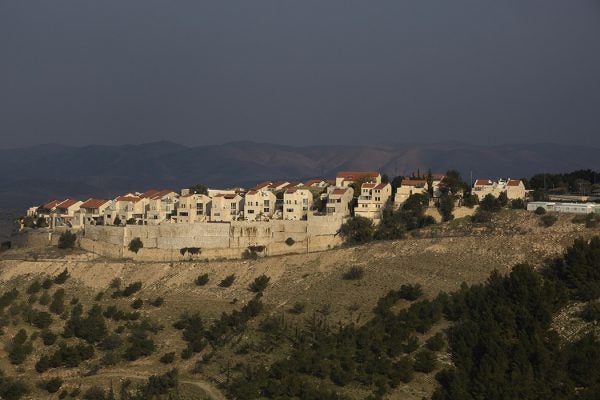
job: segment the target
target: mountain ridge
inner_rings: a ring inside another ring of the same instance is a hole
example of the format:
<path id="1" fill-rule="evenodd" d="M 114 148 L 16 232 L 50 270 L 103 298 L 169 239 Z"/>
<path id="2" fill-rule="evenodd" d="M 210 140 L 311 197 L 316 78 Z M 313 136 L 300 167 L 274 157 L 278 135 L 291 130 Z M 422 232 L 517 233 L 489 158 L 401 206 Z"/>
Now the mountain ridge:
<path id="1" fill-rule="evenodd" d="M 187 146 L 168 141 L 161 141 L 141 144 L 72 146 L 53 144 L 0 150 L 0 208 L 24 208 L 56 198 L 72 197 L 85 198 L 93 196 L 111 198 L 122 192 L 158 187 L 168 187 L 175 190 L 196 183 L 203 183 L 213 187 L 249 186 L 261 181 L 271 179 L 301 180 L 318 177 L 332 178 L 338 170 L 378 170 L 389 175 L 401 175 L 431 168 L 435 173 L 457 168 L 467 178 L 472 170 L 474 178 L 527 177 L 540 172 L 564 172 L 577 169 L 600 169 L 600 148 L 548 143 L 530 144 L 478 145 L 456 142 L 425 144 L 363 145 L 318 145 L 298 146 L 242 141 L 213 145 Z"/>

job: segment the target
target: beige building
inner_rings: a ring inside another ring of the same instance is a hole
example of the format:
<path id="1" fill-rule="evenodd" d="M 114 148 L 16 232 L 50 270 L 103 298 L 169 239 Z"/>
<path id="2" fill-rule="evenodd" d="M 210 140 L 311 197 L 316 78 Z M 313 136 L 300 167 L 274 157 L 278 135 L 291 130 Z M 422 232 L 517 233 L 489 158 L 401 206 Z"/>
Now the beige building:
<path id="1" fill-rule="evenodd" d="M 276 210 L 276 195 L 271 191 L 263 189 L 264 190 L 251 190 L 246 193 L 244 200 L 244 219 L 250 221 L 258 221 L 272 218 Z"/>
<path id="2" fill-rule="evenodd" d="M 474 184 L 472 193 L 477 195 L 481 201 L 488 194 L 498 197 L 502 192 L 506 192 L 508 199 L 524 199 L 526 196 L 526 190 L 522 181 L 509 179 L 505 181 L 503 180 L 494 181 L 481 179 L 477 179 Z"/>
<path id="3" fill-rule="evenodd" d="M 212 197 L 212 201 L 210 213 L 212 222 L 226 222 L 238 220 L 242 216 L 243 208 L 243 198 L 238 194 L 218 194 Z"/>
<path id="4" fill-rule="evenodd" d="M 327 195 L 326 212 L 327 215 L 346 216 L 350 216 L 350 204 L 353 199 L 354 190 L 350 187 L 346 188 L 341 188 L 329 187 L 327 191 Z"/>
<path id="5" fill-rule="evenodd" d="M 310 190 L 304 189 L 291 188 L 286 190 L 283 197 L 283 219 L 288 220 L 301 220 L 306 219 L 307 213 L 313 202 L 313 196 Z"/>
<path id="6" fill-rule="evenodd" d="M 166 189 L 156 193 L 149 198 L 144 220 L 144 224 L 154 225 L 159 224 L 165 221 L 170 221 L 171 217 L 176 214 L 178 199 L 178 194 L 171 190 Z"/>
<path id="7" fill-rule="evenodd" d="M 327 180 L 319 179 L 311 179 L 303 183 L 304 187 L 313 188 L 325 188 L 331 186 L 331 182 Z M 335 184 L 335 182 L 332 183 Z"/>
<path id="8" fill-rule="evenodd" d="M 341 188 L 348 187 L 349 185 L 358 181 L 369 182 L 379 184 L 381 183 L 381 176 L 379 172 L 371 171 L 366 172 L 346 171 L 341 171 L 336 174 L 336 179 L 335 186 Z"/>
<path id="9" fill-rule="evenodd" d="M 189 193 L 179 198 L 178 206 L 176 216 L 172 219 L 177 223 L 185 223 L 206 222 L 210 220 L 212 199 L 206 195 L 200 194 L 193 194 Z"/>
<path id="10" fill-rule="evenodd" d="M 141 224 L 145 216 L 146 208 L 149 202 L 149 198 L 144 198 L 133 194 L 129 193 L 125 195 L 117 197 L 108 208 L 104 211 L 104 221 L 105 225 L 113 225 L 117 216 L 120 221 L 120 225 L 124 225 L 129 221 L 137 224 Z"/>
<path id="11" fill-rule="evenodd" d="M 75 199 L 67 199 L 62 202 L 56 206 L 55 211 L 55 221 L 53 226 L 65 225 L 71 227 L 76 224 L 75 217 L 76 213 L 80 210 L 80 206 L 84 203 L 83 202 Z"/>
<path id="12" fill-rule="evenodd" d="M 401 186 L 397 188 L 394 197 L 394 209 L 398 209 L 411 195 L 416 194 L 424 194 L 428 193 L 428 186 L 426 180 L 419 180 L 405 179 L 401 181 Z"/>
<path id="13" fill-rule="evenodd" d="M 78 225 L 90 224 L 94 225 L 98 224 L 102 224 L 104 221 L 105 210 L 110 206 L 112 202 L 110 200 L 90 198 L 81 204 L 76 212 L 74 220 L 77 221 Z"/>
<path id="14" fill-rule="evenodd" d="M 354 211 L 356 216 L 359 216 L 371 219 L 376 223 L 380 222 L 382 217 L 383 211 L 388 205 L 391 197 L 391 185 L 388 183 L 363 183 L 361 187 L 361 193 L 358 199 L 358 204 Z"/>

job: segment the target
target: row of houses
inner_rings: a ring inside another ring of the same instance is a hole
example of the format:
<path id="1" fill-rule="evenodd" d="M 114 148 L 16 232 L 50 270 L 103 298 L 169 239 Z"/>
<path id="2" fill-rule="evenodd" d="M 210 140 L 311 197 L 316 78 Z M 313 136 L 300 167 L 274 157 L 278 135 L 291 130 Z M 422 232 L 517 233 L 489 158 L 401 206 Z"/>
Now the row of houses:
<path id="1" fill-rule="evenodd" d="M 84 201 L 68 199 L 62 201 L 54 200 L 41 206 L 31 207 L 26 215 L 37 218 L 45 218 L 49 226 L 61 226 L 78 227 L 88 224 L 125 224 L 154 225 L 166 223 L 226 222 L 235 220 L 266 221 L 273 219 L 294 220 L 305 220 L 309 212 L 345 217 L 351 215 L 354 190 L 351 184 L 360 180 L 381 184 L 381 175 L 376 172 L 339 172 L 335 180 L 313 179 L 303 182 L 271 181 L 263 182 L 248 190 L 240 188 L 228 189 L 208 189 L 207 193 L 192 193 L 187 189 L 177 192 L 167 189 L 125 193 L 112 199 L 101 199 L 91 198 Z M 379 204 L 366 209 L 380 209 L 387 199 L 381 199 L 379 195 L 373 201 Z M 391 193 L 391 186 L 387 184 L 386 191 Z M 361 199 L 361 203 L 368 203 Z"/>
<path id="2" fill-rule="evenodd" d="M 388 208 L 398 209 L 412 194 L 432 194 L 433 199 L 438 198 L 445 189 L 444 174 L 434 174 L 428 179 L 404 179 L 393 194 L 391 183 L 382 181 L 382 175 L 375 171 L 360 172 L 354 171 L 341 171 L 336 174 L 335 180 L 312 179 L 305 182 L 265 181 L 249 189 L 238 188 L 228 189 L 208 189 L 206 193 L 192 193 L 187 188 L 178 193 L 170 189 L 124 193 L 112 199 L 98 199 L 92 198 L 82 201 L 71 199 L 60 201 L 55 200 L 38 207 L 28 209 L 28 216 L 45 218 L 50 226 L 63 226 L 78 227 L 87 224 L 126 224 L 153 225 L 169 223 L 225 222 L 241 220 L 254 221 L 266 221 L 275 219 L 290 220 L 304 220 L 309 213 L 347 217 L 351 215 L 366 217 L 377 223 L 381 220 L 384 210 Z M 509 180 L 494 182 L 480 179 L 476 181 L 472 191 L 482 198 L 489 193 L 497 196 L 505 190 L 510 198 L 525 198 L 525 189 L 522 181 Z"/>

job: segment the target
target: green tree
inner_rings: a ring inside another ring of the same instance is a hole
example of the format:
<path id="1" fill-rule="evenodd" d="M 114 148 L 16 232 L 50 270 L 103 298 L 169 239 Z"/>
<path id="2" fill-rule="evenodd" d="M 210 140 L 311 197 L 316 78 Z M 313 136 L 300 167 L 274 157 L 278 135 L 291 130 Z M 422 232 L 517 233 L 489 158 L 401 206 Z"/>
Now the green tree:
<path id="1" fill-rule="evenodd" d="M 70 249 L 74 247 L 76 240 L 76 235 L 70 231 L 66 231 L 61 234 L 59 238 L 58 247 L 62 249 Z"/>
<path id="2" fill-rule="evenodd" d="M 346 243 L 351 244 L 359 244 L 366 243 L 374 239 L 375 227 L 372 220 L 360 216 L 356 216 L 349 219 L 341 226 L 339 233 Z"/>
<path id="3" fill-rule="evenodd" d="M 450 220 L 454 219 L 453 211 L 454 209 L 454 199 L 452 195 L 445 193 L 440 197 L 439 208 L 440 213 L 444 222 L 450 221 Z"/>
<path id="4" fill-rule="evenodd" d="M 497 199 L 500 206 L 501 207 L 506 207 L 508 203 L 508 198 L 507 193 L 506 191 L 502 191 L 499 195 Z"/>
<path id="5" fill-rule="evenodd" d="M 120 226 L 122 222 L 120 218 L 118 217 L 120 216 L 116 216 L 113 221 L 113 225 L 118 226 Z"/>
<path id="6" fill-rule="evenodd" d="M 480 209 L 484 211 L 493 212 L 497 212 L 501 209 L 501 205 L 498 201 L 498 199 L 491 194 L 488 194 L 481 200 L 480 205 Z"/>
<path id="7" fill-rule="evenodd" d="M 208 195 L 208 187 L 202 184 L 196 184 L 189 187 L 190 193 L 197 194 Z"/>
<path id="8" fill-rule="evenodd" d="M 135 253 L 138 253 L 139 250 L 143 248 L 143 244 L 142 240 L 138 237 L 136 237 L 131 240 L 128 246 L 128 250 Z"/>

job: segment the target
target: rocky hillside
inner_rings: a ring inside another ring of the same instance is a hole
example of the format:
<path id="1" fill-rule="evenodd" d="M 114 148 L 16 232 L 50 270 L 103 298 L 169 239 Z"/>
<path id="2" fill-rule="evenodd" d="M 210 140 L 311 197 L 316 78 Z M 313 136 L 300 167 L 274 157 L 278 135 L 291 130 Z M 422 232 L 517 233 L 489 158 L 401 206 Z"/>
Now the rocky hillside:
<path id="1" fill-rule="evenodd" d="M 104 259 L 78 251 L 15 249 L 0 254 L 1 295 L 15 287 L 20 293 L 3 307 L 4 333 L 1 337 L 0 368 L 6 374 L 32 382 L 61 377 L 62 389 L 70 393 L 79 386 L 84 391 L 92 385 L 118 386 L 118 377 L 128 377 L 136 384 L 152 374 L 162 374 L 177 366 L 183 398 L 225 398 L 228 378 L 239 374 L 242 365 L 267 365 L 288 353 L 290 343 L 275 339 L 264 326 L 274 320 L 285 321 L 286 330 L 302 329 L 312 320 L 321 321 L 332 327 L 351 324 L 362 326 L 370 320 L 379 298 L 403 285 L 420 284 L 426 298 L 433 298 L 441 291 L 451 292 L 458 289 L 462 282 L 475 283 L 484 281 L 494 269 L 506 274 L 516 263 L 528 262 L 538 266 L 545 258 L 557 256 L 578 237 L 589 237 L 600 232 L 571 222 L 569 217 L 563 215 L 553 227 L 540 227 L 538 217 L 523 211 L 505 211 L 489 227 L 477 227 L 460 220 L 424 230 L 414 237 L 398 241 L 382 242 L 312 254 L 215 262 L 149 263 L 141 264 Z M 82 305 L 84 318 L 96 304 L 104 315 L 105 333 L 115 343 L 60 336 L 71 323 L 78 304 Z M 90 343 L 96 348 L 93 355 L 74 366 L 63 365 L 35 373 L 36 365 L 44 355 L 53 355 L 61 341 L 72 347 L 77 343 Z M 416 372 L 410 382 L 400 384 L 384 397 L 390 399 L 428 399 L 436 385 L 432 373 Z M 203 329 L 214 333 L 217 326 L 222 330 L 218 340 L 198 344 L 198 351 L 185 351 L 195 339 L 174 327 L 185 312 L 188 316 L 198 313 Z M 31 350 L 20 364 L 11 364 L 10 348 L 20 328 L 26 331 Z M 263 306 L 259 313 L 242 317 L 257 295 L 250 287 L 263 274 L 270 279 L 260 299 Z M 151 339 L 154 349 L 138 357 L 128 356 L 138 334 Z M 350 398 L 364 398 L 367 394 L 361 386 L 349 385 L 336 389 Z M 243 325 L 220 325 L 224 314 L 233 315 L 241 311 Z M 442 332 L 445 325 L 440 322 L 429 333 L 416 336 L 421 345 L 436 332 Z M 34 398 L 57 398 L 43 389 L 30 384 Z M 448 354 L 441 350 L 436 356 L 438 368 L 449 363 Z M 49 331 L 59 335 L 55 343 L 44 345 L 42 336 Z M 56 279 L 66 268 L 70 277 L 63 283 L 44 283 L 48 279 Z M 35 318 L 40 313 L 48 313 L 53 321 L 46 327 Z M 141 282 L 141 289 L 125 296 L 128 285 Z M 362 271 L 356 279 L 350 279 L 347 274 L 354 267 Z M 172 362 L 164 363 L 159 360 L 171 351 L 175 353 Z M 402 299 L 394 309 L 405 309 L 411 302 Z M 228 287 L 221 283 L 232 274 L 234 282 Z M 51 310 L 54 301 L 62 303 L 62 308 Z M 204 273 L 208 282 L 196 282 Z M 32 290 L 32 283 L 37 282 L 43 287 Z"/>

